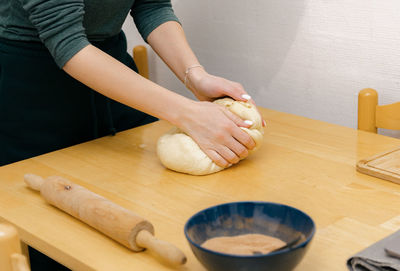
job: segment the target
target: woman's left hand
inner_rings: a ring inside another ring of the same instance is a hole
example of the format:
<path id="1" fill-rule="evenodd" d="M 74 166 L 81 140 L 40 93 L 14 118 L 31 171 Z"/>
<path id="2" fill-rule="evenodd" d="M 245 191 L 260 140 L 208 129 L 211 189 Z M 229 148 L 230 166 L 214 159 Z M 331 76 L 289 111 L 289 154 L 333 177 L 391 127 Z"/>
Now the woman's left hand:
<path id="1" fill-rule="evenodd" d="M 246 101 L 251 98 L 246 92 L 241 84 L 236 82 L 231 81 L 223 78 L 208 74 L 202 67 L 197 67 L 191 69 L 187 75 L 186 85 L 200 101 L 212 101 L 216 99 L 221 97 L 228 96 L 236 100 L 242 101 Z"/>
<path id="2" fill-rule="evenodd" d="M 241 84 L 233 81 L 228 80 L 224 78 L 208 74 L 202 67 L 197 67 L 191 69 L 187 75 L 186 81 L 186 85 L 192 92 L 200 101 L 214 101 L 214 100 L 225 96 L 229 96 L 235 100 L 242 101 L 248 101 L 256 105 L 253 99 L 252 100 L 250 95 L 246 92 Z M 263 119 L 263 126 L 265 126 L 265 122 Z"/>

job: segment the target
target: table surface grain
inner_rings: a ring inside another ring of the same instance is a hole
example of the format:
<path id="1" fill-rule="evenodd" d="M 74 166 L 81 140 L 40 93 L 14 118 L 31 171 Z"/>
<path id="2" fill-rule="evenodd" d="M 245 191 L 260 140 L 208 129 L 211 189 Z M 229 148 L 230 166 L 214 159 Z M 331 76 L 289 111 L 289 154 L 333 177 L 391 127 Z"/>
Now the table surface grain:
<path id="1" fill-rule="evenodd" d="M 276 111 L 259 108 L 267 123 L 263 145 L 260 150 L 230 169 L 214 174 L 200 177 L 181 174 L 165 169 L 160 163 L 156 155 L 156 140 L 171 127 L 167 122 L 161 121 L 140 127 L 26 160 L 0 167 L 0 219 L 16 226 L 23 241 L 74 270 L 142 270 L 174 270 L 156 261 L 149 252 L 135 253 L 67 214 L 45 203 L 38 193 L 26 187 L 23 181 L 24 173 L 33 173 L 43 176 L 60 175 L 91 190 L 144 217 L 154 225 L 157 237 L 173 243 L 182 249 L 188 258 L 187 264 L 178 270 L 205 270 L 194 257 L 184 236 L 183 227 L 188 218 L 198 211 L 210 206 L 226 202 L 247 200 L 270 201 L 291 205 L 308 213 L 316 221 L 317 231 L 310 249 L 295 271 L 346 270 L 345 262 L 347 258 L 400 228 L 400 185 L 355 172 L 355 165 L 358 160 L 400 146 L 400 140 Z"/>

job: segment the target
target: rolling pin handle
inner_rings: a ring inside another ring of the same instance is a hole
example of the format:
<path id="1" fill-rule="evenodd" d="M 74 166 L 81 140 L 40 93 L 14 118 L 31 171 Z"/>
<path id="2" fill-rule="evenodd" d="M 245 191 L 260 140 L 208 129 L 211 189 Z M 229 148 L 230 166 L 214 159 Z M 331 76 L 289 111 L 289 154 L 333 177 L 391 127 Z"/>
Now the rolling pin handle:
<path id="1" fill-rule="evenodd" d="M 155 254 L 165 262 L 172 266 L 177 266 L 185 264 L 187 260 L 183 252 L 173 245 L 165 241 L 159 240 L 152 235 L 149 231 L 145 230 L 141 230 L 136 236 L 136 243 L 141 247 L 145 248 L 149 250 Z"/>
<path id="2" fill-rule="evenodd" d="M 24 180 L 27 185 L 31 188 L 35 190 L 40 191 L 40 189 L 43 183 L 44 183 L 44 179 L 37 175 L 28 173 L 30 174 L 24 174 Z"/>

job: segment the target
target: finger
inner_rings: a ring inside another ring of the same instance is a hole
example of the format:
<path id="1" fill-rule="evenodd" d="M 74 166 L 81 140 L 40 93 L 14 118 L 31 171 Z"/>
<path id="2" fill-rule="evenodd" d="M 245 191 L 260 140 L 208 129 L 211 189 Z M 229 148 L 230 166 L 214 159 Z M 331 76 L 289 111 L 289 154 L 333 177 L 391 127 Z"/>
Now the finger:
<path id="1" fill-rule="evenodd" d="M 233 138 L 231 144 L 230 143 L 229 147 L 240 159 L 243 159 L 247 157 L 249 153 L 246 147 Z"/>
<path id="2" fill-rule="evenodd" d="M 234 133 L 233 131 L 233 136 L 237 141 L 248 149 L 251 150 L 255 147 L 255 142 L 251 136 L 247 133 L 241 129 L 239 128 L 240 129 L 235 129 Z"/>
<path id="3" fill-rule="evenodd" d="M 247 101 L 251 99 L 251 96 L 244 90 L 243 86 L 239 83 L 227 80 L 224 82 L 228 82 L 222 87 L 223 91 L 222 92 L 226 95 L 234 99 L 234 100 L 243 101 Z"/>
<path id="4" fill-rule="evenodd" d="M 260 111 L 259 111 L 255 102 L 252 98 L 244 89 L 239 83 L 232 82 L 232 85 L 236 86 L 229 90 L 228 91 L 229 96 L 236 100 L 241 101 L 248 102 L 254 105 L 261 117 L 261 115 Z M 266 125 L 266 123 L 263 119 L 262 121 L 262 126 L 265 127 Z"/>
<path id="5" fill-rule="evenodd" d="M 239 162 L 240 160 L 239 156 L 236 155 L 232 150 L 225 146 L 222 147 L 217 150 L 217 151 L 223 158 L 231 164 L 235 164 Z"/>
<path id="6" fill-rule="evenodd" d="M 260 116 L 262 116 L 259 110 L 258 109 L 258 108 L 254 100 L 252 99 L 250 99 L 249 102 L 253 104 L 255 107 Z M 262 126 L 265 127 L 266 125 L 266 123 L 264 119 L 262 119 Z"/>
<path id="7" fill-rule="evenodd" d="M 241 84 L 237 83 L 232 83 L 231 88 L 230 88 L 226 91 L 228 92 L 227 94 L 235 100 L 238 101 L 246 102 L 251 101 L 251 96 L 246 92 Z"/>
<path id="8" fill-rule="evenodd" d="M 229 167 L 230 165 L 230 163 L 226 160 L 217 152 L 213 150 L 209 149 L 210 150 L 205 150 L 206 155 L 212 160 L 213 160 L 214 163 L 223 168 Z"/>
<path id="9" fill-rule="evenodd" d="M 226 116 L 231 120 L 238 126 L 241 127 L 250 128 L 253 124 L 254 123 L 250 120 L 244 120 L 240 118 L 240 117 L 233 113 L 229 110 L 226 108 L 222 106 L 220 106 Z"/>

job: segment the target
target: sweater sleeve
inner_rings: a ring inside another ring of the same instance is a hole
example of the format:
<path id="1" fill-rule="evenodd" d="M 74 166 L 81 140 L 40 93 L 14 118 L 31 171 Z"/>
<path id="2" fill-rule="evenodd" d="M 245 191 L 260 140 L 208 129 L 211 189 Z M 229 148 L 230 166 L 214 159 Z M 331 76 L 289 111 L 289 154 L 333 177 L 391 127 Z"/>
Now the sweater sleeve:
<path id="1" fill-rule="evenodd" d="M 168 21 L 175 21 L 180 23 L 178 19 L 175 15 L 170 0 L 135 0 L 134 5 L 132 6 L 130 14 L 131 14 L 134 20 L 136 26 L 143 39 L 147 42 L 147 38 L 150 33 L 156 28 L 160 25 Z"/>
<path id="2" fill-rule="evenodd" d="M 79 51 L 89 44 L 83 25 L 84 4 L 83 0 L 19 0 L 27 14 L 28 12 L 30 22 L 36 27 L 40 39 L 48 49 L 58 66 L 62 68 L 68 60 L 72 58 Z"/>

